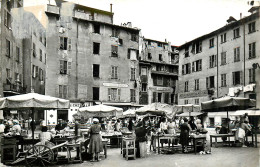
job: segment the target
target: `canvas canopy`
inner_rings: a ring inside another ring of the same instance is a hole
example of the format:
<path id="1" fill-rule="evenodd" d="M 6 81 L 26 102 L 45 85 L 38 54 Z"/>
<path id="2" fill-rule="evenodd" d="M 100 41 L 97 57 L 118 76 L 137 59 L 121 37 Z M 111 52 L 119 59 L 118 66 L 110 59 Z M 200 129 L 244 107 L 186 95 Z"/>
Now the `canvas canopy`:
<path id="1" fill-rule="evenodd" d="M 173 108 L 173 112 L 175 112 L 177 114 L 192 112 L 200 112 L 200 107 L 199 105 L 187 104 L 185 105 L 175 105 Z"/>
<path id="2" fill-rule="evenodd" d="M 175 116 L 181 117 L 185 117 L 194 116 L 192 117 L 198 116 L 204 114 L 201 112 L 186 112 L 182 113 Z"/>
<path id="3" fill-rule="evenodd" d="M 115 116 L 117 117 L 123 115 L 123 109 L 118 107 L 109 106 L 101 104 L 99 105 L 90 106 L 86 107 L 80 108 L 78 114 L 83 116 L 86 117 L 104 117 Z"/>
<path id="4" fill-rule="evenodd" d="M 68 108 L 70 107 L 70 103 L 69 100 L 62 99 L 45 95 L 43 95 L 35 93 L 27 93 L 29 94 L 25 94 L 13 96 L 8 97 L 0 98 L 0 109 L 33 109 L 61 109 Z"/>
<path id="5" fill-rule="evenodd" d="M 147 105 L 136 110 L 136 114 L 139 115 L 153 115 L 162 116 L 164 115 L 168 117 L 168 118 L 172 118 L 174 115 L 173 110 L 173 106 L 172 106 L 168 104 L 160 103 L 153 103 L 149 105 Z"/>
<path id="6" fill-rule="evenodd" d="M 260 116 L 260 109 L 254 109 L 256 110 L 250 109 L 246 110 L 238 110 L 232 114 L 229 115 L 239 116 L 244 115 L 246 113 L 248 113 L 248 116 Z"/>

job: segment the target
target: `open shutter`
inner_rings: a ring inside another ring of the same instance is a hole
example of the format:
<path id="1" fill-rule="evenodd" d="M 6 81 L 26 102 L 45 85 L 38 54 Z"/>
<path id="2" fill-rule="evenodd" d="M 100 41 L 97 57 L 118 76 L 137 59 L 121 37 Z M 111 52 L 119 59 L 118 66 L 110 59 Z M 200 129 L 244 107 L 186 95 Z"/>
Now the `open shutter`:
<path id="1" fill-rule="evenodd" d="M 71 68 L 72 64 L 71 60 L 69 60 L 68 62 L 67 71 L 68 69 L 67 73 L 70 75 L 71 70 L 72 66 Z"/>
<path id="2" fill-rule="evenodd" d="M 165 93 L 164 102 L 168 104 L 169 102 L 169 93 Z"/>
<path id="3" fill-rule="evenodd" d="M 184 75 L 184 65 L 182 65 L 182 75 Z"/>
<path id="4" fill-rule="evenodd" d="M 214 63 L 214 67 L 218 66 L 217 65 L 217 55 L 214 55 L 214 61 L 215 59 Z"/>
<path id="5" fill-rule="evenodd" d="M 202 60 L 200 58 L 198 65 L 198 71 L 201 71 L 202 69 Z"/>
<path id="6" fill-rule="evenodd" d="M 71 51 L 72 49 L 72 43 L 71 38 L 68 38 L 68 50 Z"/>
<path id="7" fill-rule="evenodd" d="M 195 70 L 195 62 L 192 62 L 192 72 L 196 71 Z"/>
<path id="8" fill-rule="evenodd" d="M 128 49 L 127 58 L 130 59 L 130 55 L 131 49 Z"/>
<path id="9" fill-rule="evenodd" d="M 237 50 L 237 61 L 240 61 L 240 47 L 238 47 Z"/>
<path id="10" fill-rule="evenodd" d="M 118 79 L 118 67 L 115 67 L 115 78 Z"/>
<path id="11" fill-rule="evenodd" d="M 58 48 L 63 50 L 64 47 L 63 38 L 64 37 L 59 37 L 59 45 L 60 47 Z"/>
<path id="12" fill-rule="evenodd" d="M 60 69 L 59 73 L 62 74 L 63 74 L 64 69 L 63 68 L 63 62 L 65 61 L 61 60 L 60 61 Z"/>
<path id="13" fill-rule="evenodd" d="M 120 88 L 116 89 L 118 90 L 118 101 L 120 101 L 121 97 L 121 89 Z"/>
<path id="14" fill-rule="evenodd" d="M 188 63 L 188 74 L 192 73 L 191 72 L 191 63 Z"/>

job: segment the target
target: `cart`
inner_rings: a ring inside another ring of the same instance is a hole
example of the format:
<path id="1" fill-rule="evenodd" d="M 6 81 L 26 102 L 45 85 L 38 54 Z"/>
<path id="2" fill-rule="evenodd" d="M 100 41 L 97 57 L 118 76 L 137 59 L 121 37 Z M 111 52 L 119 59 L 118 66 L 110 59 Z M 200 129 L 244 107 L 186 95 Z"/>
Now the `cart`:
<path id="1" fill-rule="evenodd" d="M 44 166 L 42 167 L 53 165 L 55 162 L 55 156 L 57 156 L 58 150 L 60 148 L 66 146 L 71 146 L 67 140 L 66 142 L 56 145 L 55 145 L 49 141 L 48 144 L 43 145 L 41 144 L 37 144 L 29 148 L 26 152 L 24 157 L 16 159 L 15 161 L 10 163 L 10 165 L 15 165 L 24 161 L 26 165 L 27 166 L 31 167 L 32 166 Z M 80 158 L 80 162 L 82 162 L 81 156 Z M 72 157 L 67 157 L 70 158 Z"/>

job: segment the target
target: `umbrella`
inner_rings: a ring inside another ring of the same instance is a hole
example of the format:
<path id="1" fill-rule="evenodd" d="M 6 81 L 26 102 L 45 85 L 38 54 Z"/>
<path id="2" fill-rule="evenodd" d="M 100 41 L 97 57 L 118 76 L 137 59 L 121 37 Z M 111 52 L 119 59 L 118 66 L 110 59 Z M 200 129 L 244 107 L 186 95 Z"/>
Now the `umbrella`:
<path id="1" fill-rule="evenodd" d="M 201 110 L 206 112 L 210 112 L 225 111 L 227 112 L 227 119 L 228 117 L 228 112 L 231 111 L 235 111 L 241 109 L 246 109 L 250 107 L 254 107 L 255 105 L 255 100 L 249 99 L 250 98 L 234 97 L 228 97 L 228 96 L 226 97 L 217 99 L 204 102 L 201 103 Z"/>
<path id="2" fill-rule="evenodd" d="M 169 118 L 172 118 L 174 114 L 173 111 L 173 106 L 169 105 L 170 104 L 158 103 L 153 103 L 149 105 L 147 105 L 136 110 L 136 114 L 139 115 L 154 115 L 161 116 L 165 115 Z"/>
<path id="3" fill-rule="evenodd" d="M 123 109 L 121 108 L 99 104 L 101 105 L 97 105 L 85 107 L 79 109 L 78 114 L 81 115 L 85 117 L 103 117 L 114 116 L 118 116 L 123 115 Z"/>
<path id="4" fill-rule="evenodd" d="M 136 113 L 135 110 L 131 109 L 129 109 L 124 112 L 123 113 L 123 117 L 126 117 L 124 118 L 129 117 L 136 117 Z"/>
<path id="5" fill-rule="evenodd" d="M 34 121 L 34 110 L 37 109 L 63 109 L 68 108 L 70 107 L 70 103 L 69 100 L 62 99 L 45 95 L 43 95 L 35 93 L 30 93 L 26 94 L 18 95 L 8 97 L 0 98 L 0 109 L 15 109 L 19 110 L 30 109 L 32 110 L 32 118 Z M 32 129 L 32 137 L 34 140 L 34 129 Z"/>
<path id="6" fill-rule="evenodd" d="M 174 113 L 178 114 L 187 113 L 182 115 L 193 116 L 193 115 L 195 116 L 203 114 L 204 113 L 200 112 L 200 107 L 199 105 L 187 104 L 185 105 L 175 105 L 173 109 Z M 196 111 L 196 115 L 195 113 Z M 194 114 L 191 114 L 192 113 Z"/>
<path id="7" fill-rule="evenodd" d="M 256 110 L 258 109 L 254 110 L 253 109 L 250 109 L 246 110 L 238 110 L 232 114 L 229 115 L 233 115 L 236 116 L 245 115 L 243 114 L 248 113 L 248 116 L 260 116 L 260 109 Z"/>

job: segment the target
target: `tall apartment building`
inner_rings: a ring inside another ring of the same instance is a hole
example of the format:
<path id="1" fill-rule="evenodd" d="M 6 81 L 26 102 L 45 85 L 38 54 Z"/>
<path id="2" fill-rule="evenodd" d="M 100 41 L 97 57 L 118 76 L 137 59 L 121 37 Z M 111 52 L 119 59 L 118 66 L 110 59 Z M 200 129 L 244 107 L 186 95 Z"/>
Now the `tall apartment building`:
<path id="1" fill-rule="evenodd" d="M 0 8 L 1 13 L 0 32 L 0 54 L 1 52 L 0 61 L 0 97 L 10 96 L 13 95 L 20 94 L 25 92 L 25 86 L 23 82 L 23 59 L 22 40 L 15 37 L 12 30 L 12 19 L 13 17 L 11 11 L 13 8 L 17 8 L 22 7 L 23 0 L 2 0 Z"/>
<path id="2" fill-rule="evenodd" d="M 252 14 L 237 21 L 232 16 L 227 20 L 228 24 L 221 28 L 210 33 L 202 36 L 184 44 L 179 48 L 180 52 L 179 67 L 179 88 L 178 92 L 179 100 L 179 104 L 200 104 L 201 102 L 229 95 L 230 96 L 248 97 L 249 98 L 256 99 L 255 86 L 255 71 L 252 65 L 260 60 L 260 40 L 259 36 L 260 34 L 259 7 L 253 7 L 248 11 Z"/>
<path id="3" fill-rule="evenodd" d="M 154 102 L 157 102 L 171 104 L 177 104 L 176 93 L 176 89 L 178 77 L 178 54 L 177 47 L 171 46 L 170 42 L 163 42 L 150 39 L 143 38 L 141 46 L 142 46 L 141 58 L 139 62 L 139 66 L 140 70 L 139 72 L 140 78 L 140 87 L 139 91 L 140 97 L 140 101 L 139 99 L 140 104 L 150 104 Z"/>
<path id="4" fill-rule="evenodd" d="M 138 88 L 138 84 L 137 79 L 139 67 L 138 59 L 139 55 L 139 33 L 140 29 L 132 28 L 131 23 L 120 25 L 113 24 L 113 17 L 112 6 L 110 11 L 106 11 L 88 7 L 68 2 L 59 1 L 56 5 L 50 5 L 39 7 L 34 11 L 35 7 L 31 7 L 31 12 L 39 19 L 45 20 L 43 24 L 46 28 L 46 53 L 48 56 L 46 62 L 45 94 L 57 97 L 68 99 L 76 106 L 79 104 L 92 105 L 96 103 L 110 104 L 110 105 L 126 107 L 139 103 Z M 68 111 L 60 111 L 61 118 L 68 119 L 67 115 Z M 37 15 L 42 12 L 41 16 Z M 27 10 L 30 11 L 29 7 Z"/>

